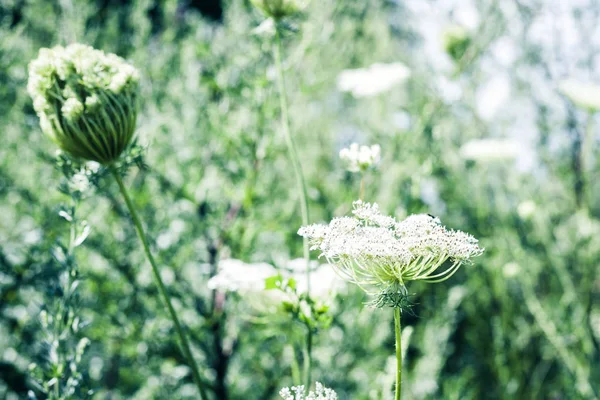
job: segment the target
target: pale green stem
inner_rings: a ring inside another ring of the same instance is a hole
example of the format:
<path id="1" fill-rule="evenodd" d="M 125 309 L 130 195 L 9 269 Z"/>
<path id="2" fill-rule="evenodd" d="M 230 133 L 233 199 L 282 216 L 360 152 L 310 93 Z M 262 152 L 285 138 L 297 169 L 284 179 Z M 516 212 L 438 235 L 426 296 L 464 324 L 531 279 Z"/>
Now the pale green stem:
<path id="1" fill-rule="evenodd" d="M 401 311 L 399 307 L 395 307 L 394 310 L 395 332 L 396 350 L 397 369 L 396 370 L 396 385 L 395 400 L 401 400 L 402 374 L 402 356 L 401 333 Z"/>
<path id="2" fill-rule="evenodd" d="M 154 277 L 160 293 L 166 305 L 172 320 L 174 324 L 181 343 L 181 347 L 191 369 L 194 380 L 199 390 L 201 399 L 208 399 L 206 392 L 199 373 L 198 368 L 192 354 L 190 346 L 176 312 L 171 302 L 170 297 L 162 280 L 158 267 L 150 250 L 147 238 L 140 220 L 126 188 L 120 175 L 114 166 L 110 166 L 110 170 L 117 183 L 128 208 L 139 238 L 143 246 L 146 257 L 151 265 Z"/>
<path id="3" fill-rule="evenodd" d="M 296 351 L 293 344 L 290 346 L 292 353 L 292 360 L 291 364 L 292 379 L 295 386 L 299 386 L 302 385 L 302 380 L 300 374 L 300 369 L 297 356 Z"/>
<path id="4" fill-rule="evenodd" d="M 304 350 L 304 384 L 307 391 L 311 390 L 310 389 L 311 383 L 311 373 L 312 361 L 311 357 L 312 351 L 312 347 L 313 333 L 311 327 L 307 325 L 307 333 L 306 342 Z"/>
<path id="5" fill-rule="evenodd" d="M 273 49 L 277 73 L 277 82 L 279 94 L 281 113 L 281 121 L 282 129 L 286 142 L 291 163 L 295 173 L 297 188 L 300 196 L 302 223 L 306 227 L 309 223 L 309 215 L 307 190 L 299 157 L 291 134 L 288 105 L 287 101 L 286 92 L 285 79 L 282 62 L 282 50 L 281 35 L 279 23 L 277 23 L 274 50 Z M 309 328 L 308 333 L 307 332 L 304 362 L 304 367 L 305 379 L 307 390 L 310 385 L 312 362 L 312 333 Z M 310 296 L 310 259 L 308 238 L 303 237 L 303 254 L 306 261 L 306 272 L 307 292 Z"/>
<path id="6" fill-rule="evenodd" d="M 364 199 L 365 185 L 365 177 L 364 173 L 361 173 L 360 187 L 359 194 L 359 200 L 363 200 Z"/>
<path id="7" fill-rule="evenodd" d="M 583 184 L 583 189 L 582 198 L 583 202 L 582 207 L 587 208 L 591 203 L 589 186 L 591 181 L 589 178 L 590 165 L 591 154 L 593 153 L 592 149 L 593 137 L 593 122 L 594 112 L 589 110 L 587 117 L 584 134 L 581 143 L 581 150 L 580 148 L 581 156 L 580 164 Z"/>

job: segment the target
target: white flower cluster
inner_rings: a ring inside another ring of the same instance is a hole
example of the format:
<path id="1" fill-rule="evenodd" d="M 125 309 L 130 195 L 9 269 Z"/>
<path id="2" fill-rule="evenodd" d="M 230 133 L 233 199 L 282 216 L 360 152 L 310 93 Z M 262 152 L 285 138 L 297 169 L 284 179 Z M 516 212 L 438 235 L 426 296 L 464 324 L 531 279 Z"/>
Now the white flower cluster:
<path id="1" fill-rule="evenodd" d="M 248 264 L 240 260 L 234 259 L 226 259 L 219 262 L 219 272 L 209 280 L 207 284 L 208 288 L 212 290 L 218 289 L 224 291 L 252 291 L 250 292 L 260 291 L 265 289 L 265 279 L 278 274 L 278 270 L 266 263 L 262 263 Z"/>
<path id="2" fill-rule="evenodd" d="M 479 162 L 498 162 L 514 160 L 519 155 L 520 147 L 521 147 L 517 141 L 510 139 L 483 138 L 485 139 L 477 139 L 466 142 L 459 150 L 460 154 L 464 159 Z"/>
<path id="3" fill-rule="evenodd" d="M 218 289 L 222 291 L 237 292 L 242 294 L 251 293 L 255 294 L 265 290 L 265 279 L 280 274 L 286 278 L 294 278 L 297 283 L 297 291 L 302 293 L 307 291 L 306 278 L 306 263 L 304 259 L 290 260 L 287 266 L 289 270 L 280 270 L 267 263 L 248 263 L 235 259 L 226 259 L 219 262 L 219 272 L 208 281 L 208 288 L 212 290 Z M 321 298 L 325 298 L 342 287 L 343 282 L 329 265 L 311 265 L 311 295 Z"/>
<path id="4" fill-rule="evenodd" d="M 582 82 L 572 79 L 563 80 L 559 85 L 559 91 L 573 102 L 574 104 L 583 109 L 591 111 L 600 111 L 600 85 Z"/>
<path id="5" fill-rule="evenodd" d="M 283 400 L 337 400 L 338 396 L 334 390 L 327 388 L 320 383 L 316 381 L 315 388 L 314 392 L 310 391 L 307 395 L 304 386 L 296 386 L 289 388 L 283 388 L 279 393 Z"/>
<path id="6" fill-rule="evenodd" d="M 365 68 L 344 70 L 338 75 L 337 84 L 338 89 L 343 92 L 350 92 L 355 98 L 366 97 L 371 97 L 387 91 L 406 80 L 411 75 L 410 68 L 399 62 L 389 64 L 377 63 Z"/>
<path id="7" fill-rule="evenodd" d="M 419 280 L 430 282 L 444 281 L 457 271 L 461 264 L 482 253 L 477 240 L 469 234 L 459 231 L 449 230 L 442 226 L 439 219 L 426 214 L 413 215 L 399 222 L 392 217 L 382 215 L 377 204 L 366 203 L 359 200 L 354 203 L 353 217 L 337 217 L 327 225 L 318 224 L 302 227 L 298 233 L 310 241 L 312 250 L 317 250 L 348 280 L 359 285 L 367 292 L 371 292 L 370 288 L 375 287 L 378 293 L 391 286 L 398 285 L 403 289 L 408 281 Z M 447 260 L 451 264 L 440 272 L 436 272 Z"/>
<path id="8" fill-rule="evenodd" d="M 343 148 L 339 153 L 339 158 L 345 163 L 347 171 L 354 172 L 363 172 L 369 168 L 377 165 L 381 160 L 381 147 L 378 145 L 367 146 L 365 145 L 361 146 L 356 143 L 352 143 L 348 148 Z"/>

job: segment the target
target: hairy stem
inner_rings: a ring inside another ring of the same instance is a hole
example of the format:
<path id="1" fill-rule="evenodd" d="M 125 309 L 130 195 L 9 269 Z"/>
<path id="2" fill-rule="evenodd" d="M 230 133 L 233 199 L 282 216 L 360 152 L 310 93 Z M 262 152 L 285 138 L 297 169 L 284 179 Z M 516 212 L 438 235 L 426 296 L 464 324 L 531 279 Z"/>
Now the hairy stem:
<path id="1" fill-rule="evenodd" d="M 395 332 L 396 352 L 397 367 L 396 374 L 396 383 L 395 400 L 401 400 L 402 372 L 402 357 L 401 334 L 401 311 L 399 307 L 395 307 L 394 310 Z"/>
<path id="2" fill-rule="evenodd" d="M 193 357 L 188 340 L 185 334 L 176 312 L 172 305 L 170 297 L 162 280 L 158 267 L 150 250 L 147 238 L 140 220 L 126 188 L 120 175 L 114 166 L 110 166 L 110 170 L 118 185 L 121 193 L 125 201 L 136 229 L 137 233 L 142 244 L 147 258 L 151 265 L 154 277 L 160 293 L 166 305 L 172 320 L 174 324 L 181 343 L 181 347 L 191 369 L 194 380 L 199 390 L 201 399 L 208 399 L 206 392 L 199 373 L 197 365 Z"/>

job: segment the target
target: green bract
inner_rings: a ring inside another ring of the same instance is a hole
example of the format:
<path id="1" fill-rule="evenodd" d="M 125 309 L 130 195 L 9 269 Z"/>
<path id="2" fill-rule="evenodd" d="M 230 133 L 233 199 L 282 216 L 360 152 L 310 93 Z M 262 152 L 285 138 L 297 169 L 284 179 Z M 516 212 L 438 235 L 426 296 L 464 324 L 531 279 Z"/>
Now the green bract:
<path id="1" fill-rule="evenodd" d="M 459 25 L 453 25 L 445 29 L 442 37 L 444 49 L 451 58 L 457 63 L 464 55 L 471 43 L 471 38 L 467 29 Z"/>
<path id="2" fill-rule="evenodd" d="M 259 8 L 267 15 L 272 18 L 276 20 L 292 15 L 298 12 L 304 8 L 305 2 L 301 0 L 250 0 L 254 5 Z"/>
<path id="3" fill-rule="evenodd" d="M 66 47 L 58 46 L 51 49 L 41 48 L 38 57 L 29 64 L 28 91 L 32 98 L 35 110 L 40 119 L 41 130 L 47 135 L 63 150 L 73 156 L 98 162 L 106 165 L 116 160 L 131 141 L 135 130 L 139 81 L 138 70 L 120 57 L 80 44 L 73 44 Z"/>

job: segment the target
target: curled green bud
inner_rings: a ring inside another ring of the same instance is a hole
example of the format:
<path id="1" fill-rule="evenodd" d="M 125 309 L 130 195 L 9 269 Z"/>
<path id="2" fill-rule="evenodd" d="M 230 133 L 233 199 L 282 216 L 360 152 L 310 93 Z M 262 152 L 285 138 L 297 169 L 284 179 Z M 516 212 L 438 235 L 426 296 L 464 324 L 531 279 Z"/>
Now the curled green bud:
<path id="1" fill-rule="evenodd" d="M 452 25 L 445 30 L 443 34 L 443 43 L 444 49 L 451 58 L 456 62 L 457 62 L 463 57 L 471 43 L 471 38 L 467 29 L 458 25 Z"/>
<path id="2" fill-rule="evenodd" d="M 48 136 L 63 150 L 73 156 L 101 163 L 106 165 L 116 160 L 130 143 L 134 133 L 137 115 L 137 101 L 139 85 L 139 74 L 137 70 L 120 57 L 79 44 L 73 44 L 66 47 L 58 46 L 51 49 L 41 49 L 37 58 L 29 64 L 28 91 L 33 100 L 34 109 L 39 117 L 42 131 Z"/>
<path id="3" fill-rule="evenodd" d="M 305 6 L 306 1 L 300 0 L 251 0 L 252 3 L 261 10 L 268 16 L 275 20 L 279 20 L 283 18 L 294 14 L 302 10 Z"/>

